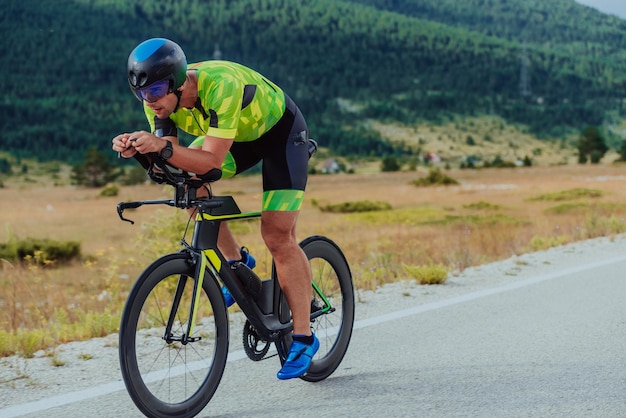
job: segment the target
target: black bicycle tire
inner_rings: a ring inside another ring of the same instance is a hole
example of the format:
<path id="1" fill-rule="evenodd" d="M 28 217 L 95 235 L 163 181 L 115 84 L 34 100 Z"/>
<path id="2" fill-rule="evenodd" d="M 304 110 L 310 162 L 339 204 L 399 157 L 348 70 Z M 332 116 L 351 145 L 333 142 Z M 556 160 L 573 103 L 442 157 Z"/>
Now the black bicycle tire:
<path id="1" fill-rule="evenodd" d="M 190 254 L 179 253 L 162 257 L 150 265 L 140 276 L 130 292 L 121 318 L 119 340 L 119 354 L 122 376 L 130 397 L 141 412 L 150 417 L 192 417 L 201 412 L 211 399 L 218 387 L 226 365 L 229 335 L 228 314 L 218 285 L 215 279 L 206 271 L 203 283 L 203 290 L 209 301 L 214 312 L 215 330 L 215 348 L 212 365 L 204 380 L 195 392 L 182 402 L 168 403 L 154 396 L 143 380 L 139 371 L 135 342 L 138 318 L 147 297 L 160 282 L 169 276 L 183 274 L 193 278 L 195 274 L 195 268 L 190 262 Z"/>
<path id="2" fill-rule="evenodd" d="M 313 360 L 309 369 L 304 375 L 300 376 L 302 380 L 313 382 L 324 380 L 336 370 L 342 361 L 347 351 L 350 341 L 354 322 L 355 308 L 354 291 L 352 277 L 348 262 L 338 245 L 328 238 L 320 235 L 314 235 L 303 240 L 300 245 L 309 260 L 320 258 L 327 262 L 334 270 L 341 289 L 342 301 L 342 313 L 341 324 L 337 333 L 337 337 L 331 347 L 323 358 Z M 278 348 L 281 364 L 284 363 L 288 347 L 292 338 L 288 336 L 278 342 L 283 346 Z"/>

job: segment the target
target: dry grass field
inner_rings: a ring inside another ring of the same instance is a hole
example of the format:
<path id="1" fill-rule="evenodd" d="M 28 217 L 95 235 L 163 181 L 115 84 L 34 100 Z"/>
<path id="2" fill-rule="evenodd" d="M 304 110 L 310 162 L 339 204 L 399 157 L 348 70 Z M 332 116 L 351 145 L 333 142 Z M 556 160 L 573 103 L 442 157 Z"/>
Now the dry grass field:
<path id="1" fill-rule="evenodd" d="M 299 224 L 299 238 L 314 234 L 327 235 L 341 246 L 350 261 L 356 287 L 371 289 L 388 282 L 407 278 L 402 265 L 417 266 L 442 263 L 452 275 L 470 266 L 591 237 L 614 235 L 626 231 L 626 165 L 577 166 L 567 165 L 506 169 L 452 170 L 444 172 L 461 183 L 453 186 L 415 187 L 410 181 L 426 176 L 427 170 L 389 173 L 322 175 L 312 175 Z M 44 178 L 10 178 L 0 190 L 0 243 L 12 239 L 49 238 L 61 241 L 72 240 L 81 242 L 82 259 L 67 265 L 42 266 L 32 262 L 0 261 L 0 356 L 16 352 L 27 355 L 65 341 L 103 335 L 117 330 L 120 311 L 134 278 L 152 259 L 177 249 L 186 214 L 168 207 L 145 207 L 126 213 L 137 224 L 131 225 L 117 219 L 116 204 L 120 201 L 171 197 L 170 189 L 159 185 L 121 186 L 118 197 L 99 197 L 100 190 L 53 184 Z M 252 176 L 220 181 L 214 187 L 215 194 L 234 194 L 243 210 L 256 210 L 260 202 L 260 176 Z M 248 246 L 259 262 L 258 273 L 266 276 L 270 260 L 259 236 L 258 223 L 245 221 L 234 227 L 241 244 Z M 392 210 L 345 214 L 320 211 L 324 205 L 365 200 L 388 202 Z"/>

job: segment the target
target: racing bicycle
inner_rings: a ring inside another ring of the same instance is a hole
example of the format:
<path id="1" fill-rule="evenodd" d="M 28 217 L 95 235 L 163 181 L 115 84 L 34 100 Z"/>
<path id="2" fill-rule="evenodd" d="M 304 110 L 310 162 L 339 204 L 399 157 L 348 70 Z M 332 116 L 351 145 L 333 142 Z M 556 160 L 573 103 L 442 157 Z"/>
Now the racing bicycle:
<path id="1" fill-rule="evenodd" d="M 147 267 L 140 275 L 130 291 L 121 318 L 119 338 L 119 359 L 124 383 L 133 402 L 141 412 L 150 417 L 188 417 L 197 415 L 206 407 L 217 389 L 225 369 L 229 348 L 229 315 L 221 289 L 222 284 L 227 287 L 246 319 L 242 332 L 243 349 L 250 360 L 257 361 L 276 356 L 284 364 L 291 343 L 292 325 L 289 307 L 278 283 L 274 263 L 270 279 L 261 279 L 243 263 L 228 263 L 217 246 L 220 223 L 259 218 L 262 212 L 242 212 L 232 196 L 213 196 L 211 184 L 222 176 L 217 169 L 199 178 L 169 165 L 154 154 L 146 169 L 153 181 L 174 186 L 174 199 L 121 202 L 116 206 L 120 219 L 134 223 L 124 216 L 124 211 L 146 205 L 165 205 L 177 208 L 196 210 L 190 243 L 186 242 L 187 230 L 183 235 L 180 252 L 162 256 Z M 348 262 L 339 247 L 327 237 L 316 235 L 304 239 L 300 244 L 309 261 L 313 278 L 311 292 L 311 328 L 320 341 L 320 347 L 307 372 L 299 378 L 311 382 L 321 381 L 333 373 L 344 358 L 352 334 L 355 304 L 352 277 Z M 208 196 L 198 196 L 200 187 L 208 190 Z"/>

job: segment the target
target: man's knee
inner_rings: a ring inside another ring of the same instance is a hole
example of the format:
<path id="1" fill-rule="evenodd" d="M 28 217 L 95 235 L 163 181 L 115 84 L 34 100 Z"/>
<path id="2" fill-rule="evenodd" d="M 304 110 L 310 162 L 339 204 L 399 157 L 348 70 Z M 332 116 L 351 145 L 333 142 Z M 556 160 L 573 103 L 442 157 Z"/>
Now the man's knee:
<path id="1" fill-rule="evenodd" d="M 295 242 L 295 235 L 292 229 L 277 227 L 276 228 L 269 225 L 265 225 L 262 230 L 262 236 L 267 247 L 270 252 L 274 253 L 293 246 Z"/>
<path id="2" fill-rule="evenodd" d="M 282 231 L 278 230 L 278 231 L 267 232 L 263 234 L 262 233 L 265 244 L 270 252 L 273 254 L 282 250 L 287 249 L 293 246 L 295 242 L 293 235 L 288 231 Z"/>
<path id="3" fill-rule="evenodd" d="M 274 253 L 284 248 L 289 248 L 296 244 L 295 234 L 297 213 L 285 212 L 274 212 L 268 213 L 266 212 L 262 218 L 261 233 L 266 245 L 271 252 Z"/>

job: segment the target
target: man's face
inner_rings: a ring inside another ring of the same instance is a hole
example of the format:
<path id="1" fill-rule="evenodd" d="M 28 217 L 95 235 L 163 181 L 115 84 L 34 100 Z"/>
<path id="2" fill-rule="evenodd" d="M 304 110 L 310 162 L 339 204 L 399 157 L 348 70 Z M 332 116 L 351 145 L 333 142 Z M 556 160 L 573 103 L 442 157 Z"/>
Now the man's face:
<path id="1" fill-rule="evenodd" d="M 144 102 L 156 113 L 157 117 L 162 119 L 167 117 L 175 110 L 178 100 L 175 94 L 171 93 L 171 82 L 168 80 L 161 80 L 155 82 L 148 86 L 140 88 L 132 88 L 132 90 L 135 95 L 140 101 Z"/>
<path id="2" fill-rule="evenodd" d="M 169 93 L 164 96 L 158 100 L 154 102 L 146 102 L 146 104 L 155 114 L 159 119 L 164 119 L 170 116 L 176 109 L 178 101 L 177 95 L 173 93 Z"/>

